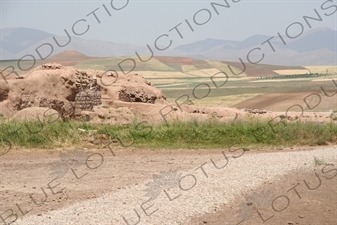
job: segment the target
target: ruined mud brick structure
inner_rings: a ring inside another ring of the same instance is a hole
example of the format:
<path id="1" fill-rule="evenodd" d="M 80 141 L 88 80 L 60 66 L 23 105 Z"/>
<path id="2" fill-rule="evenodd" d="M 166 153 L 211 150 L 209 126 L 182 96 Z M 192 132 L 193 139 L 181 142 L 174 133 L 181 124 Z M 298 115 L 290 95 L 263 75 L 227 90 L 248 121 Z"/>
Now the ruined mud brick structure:
<path id="1" fill-rule="evenodd" d="M 85 72 L 83 71 L 77 71 L 76 76 L 75 84 L 77 88 L 77 93 L 75 97 L 75 115 L 79 115 L 82 111 L 92 111 L 94 106 L 100 105 L 101 103 L 101 92 L 96 79 L 94 79 Z"/>

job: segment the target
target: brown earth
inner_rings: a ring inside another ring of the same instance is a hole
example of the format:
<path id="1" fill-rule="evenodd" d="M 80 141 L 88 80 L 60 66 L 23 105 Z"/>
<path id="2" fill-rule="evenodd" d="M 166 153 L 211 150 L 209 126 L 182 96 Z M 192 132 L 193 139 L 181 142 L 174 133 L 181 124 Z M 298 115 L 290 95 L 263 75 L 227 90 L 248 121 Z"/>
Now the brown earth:
<path id="1" fill-rule="evenodd" d="M 282 177 L 278 182 L 271 184 L 266 184 L 260 187 L 249 195 L 243 196 L 217 210 L 213 213 L 209 213 L 193 218 L 188 222 L 182 225 L 248 225 L 260 225 L 264 224 L 277 225 L 333 225 L 337 223 L 337 179 L 322 179 L 320 186 L 314 173 L 320 173 L 319 168 L 314 172 L 303 172 L 297 171 Z M 312 182 L 312 189 L 315 187 L 315 190 L 310 190 L 305 185 L 304 180 L 309 183 Z M 277 198 L 274 207 L 271 202 Z M 287 196 L 288 200 L 284 197 L 278 198 L 280 196 Z M 294 189 L 296 185 L 297 195 Z M 266 202 L 260 202 L 262 198 Z M 279 205 L 276 204 L 279 200 Z"/>
<path id="2" fill-rule="evenodd" d="M 0 195 L 0 212 L 3 217 L 12 210 L 20 216 L 38 215 L 42 213 L 66 207 L 75 203 L 97 198 L 109 192 L 115 192 L 126 187 L 135 185 L 151 178 L 152 174 L 161 171 L 167 171 L 173 168 L 180 170 L 187 170 L 203 163 L 206 158 L 214 157 L 221 150 L 164 150 L 152 151 L 146 150 L 113 148 L 111 152 L 109 149 L 91 150 L 91 153 L 101 154 L 103 162 L 97 169 L 88 169 L 73 162 L 65 167 L 61 162 L 65 150 L 56 150 L 51 151 L 41 150 L 27 150 L 15 149 L 0 158 L 1 172 Z M 278 182 L 269 182 L 251 192 L 256 194 L 242 196 L 211 213 L 192 218 L 190 222 L 183 224 L 188 225 L 208 224 L 213 225 L 238 224 L 244 216 L 245 221 L 239 224 L 313 225 L 335 225 L 337 220 L 337 178 L 323 179 L 320 187 L 315 190 L 308 190 L 303 182 L 304 178 L 311 185 L 318 184 L 314 172 L 320 173 L 322 166 L 318 166 L 312 173 L 297 171 L 280 178 Z M 275 197 L 286 194 L 290 200 L 289 208 L 281 212 L 275 212 L 270 206 L 258 207 L 264 219 L 274 216 L 264 224 L 256 212 L 254 200 L 271 196 Z M 96 167 L 100 162 L 99 157 L 92 157 L 89 161 L 89 167 Z M 89 154 L 88 150 L 86 154 L 75 152 L 72 156 L 80 162 L 84 155 L 85 160 Z M 262 151 L 272 152 L 277 150 L 267 149 L 261 150 L 251 150 L 248 154 L 257 154 Z M 55 181 L 55 172 L 60 172 L 60 168 L 65 169 L 65 173 Z M 294 192 L 287 191 L 299 183 L 297 190 L 301 198 Z M 310 147 L 296 148 L 296 150 L 310 150 L 315 148 Z M 53 194 L 47 185 L 55 187 L 55 192 L 61 192 Z M 293 151 L 289 149 L 283 149 L 282 152 Z M 242 214 L 243 207 L 249 208 Z M 39 205 L 33 203 L 32 198 L 36 201 Z M 45 189 L 47 198 L 43 193 Z M 69 169 L 74 168 L 74 173 Z"/>
<path id="3" fill-rule="evenodd" d="M 84 71 L 75 69 L 71 67 L 66 67 L 59 64 L 52 63 L 41 65 L 21 77 L 24 79 L 15 79 L 15 77 L 9 77 L 8 82 L 0 81 L 0 113 L 10 119 L 33 118 L 35 110 L 38 115 L 37 107 L 48 108 L 56 110 L 62 119 L 83 119 L 96 123 L 124 124 L 129 123 L 135 120 L 146 120 L 150 123 L 154 123 L 177 119 L 184 120 L 196 119 L 201 120 L 217 117 L 218 118 L 234 118 L 239 114 L 246 114 L 234 108 L 211 108 L 196 106 L 189 106 L 181 102 L 182 107 L 176 104 L 170 104 L 166 99 L 161 90 L 152 86 L 150 82 L 146 80 L 140 75 L 136 73 L 124 75 L 120 73 L 90 70 Z M 26 108 L 30 108 L 29 115 L 25 116 Z"/>
<path id="4" fill-rule="evenodd" d="M 239 108 L 249 108 L 274 111 L 277 112 L 286 112 L 289 108 L 289 111 L 299 111 L 302 109 L 299 107 L 291 107 L 295 105 L 299 105 L 306 111 L 311 111 L 309 110 L 318 111 L 329 110 L 333 109 L 337 109 L 337 96 L 336 91 L 331 91 L 327 92 L 328 98 L 321 89 L 316 91 L 308 92 L 294 92 L 276 93 L 272 93 L 260 95 L 244 101 L 236 105 Z"/>

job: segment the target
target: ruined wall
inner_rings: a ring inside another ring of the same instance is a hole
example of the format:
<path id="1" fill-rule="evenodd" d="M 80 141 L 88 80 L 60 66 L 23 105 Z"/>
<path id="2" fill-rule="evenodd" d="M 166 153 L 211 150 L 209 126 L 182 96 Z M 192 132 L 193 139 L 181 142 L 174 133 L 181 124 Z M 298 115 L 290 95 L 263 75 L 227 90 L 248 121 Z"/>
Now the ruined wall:
<path id="1" fill-rule="evenodd" d="M 24 94 L 23 94 L 19 97 L 15 98 L 14 103 L 14 107 L 15 111 L 19 111 L 26 108 L 35 107 L 43 107 L 50 108 L 55 110 L 60 114 L 62 118 L 67 119 L 69 119 L 74 118 L 75 114 L 75 109 L 74 104 L 66 100 L 51 98 L 40 97 L 36 95 Z"/>
<path id="2" fill-rule="evenodd" d="M 96 79 L 94 79 L 85 72 L 80 72 L 79 70 L 76 75 L 76 79 L 75 84 L 78 89 L 77 88 L 77 93 L 75 97 L 75 114 L 78 115 L 83 111 L 92 111 L 94 106 L 100 105 L 101 103 L 101 92 Z"/>
<path id="3" fill-rule="evenodd" d="M 148 93 L 141 88 L 127 87 L 123 87 L 119 92 L 119 100 L 127 102 L 132 102 L 149 103 L 154 104 L 157 98 L 156 94 L 152 93 L 148 91 Z"/>

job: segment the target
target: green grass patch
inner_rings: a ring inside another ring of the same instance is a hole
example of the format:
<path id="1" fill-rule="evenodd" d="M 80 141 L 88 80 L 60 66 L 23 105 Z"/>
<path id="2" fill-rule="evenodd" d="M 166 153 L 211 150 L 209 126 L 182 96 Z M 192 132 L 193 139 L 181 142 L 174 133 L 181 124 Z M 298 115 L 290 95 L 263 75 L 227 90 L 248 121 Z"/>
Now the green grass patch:
<path id="1" fill-rule="evenodd" d="M 79 134 L 76 128 L 83 127 L 88 127 L 86 126 L 81 126 L 80 123 L 68 122 L 55 122 L 50 124 L 46 123 L 32 122 L 27 121 L 25 122 L 4 122 L 0 123 L 0 141 L 9 141 L 12 145 L 17 146 L 29 148 L 50 148 L 57 147 L 74 145 L 79 143 L 81 139 Z"/>
<path id="2" fill-rule="evenodd" d="M 239 145 L 246 146 L 250 145 L 261 146 L 273 146 L 320 145 L 325 145 L 329 143 L 336 143 L 337 139 L 337 126 L 331 123 L 327 124 L 307 123 L 289 123 L 285 126 L 281 125 L 276 126 L 273 131 L 269 125 L 268 121 L 252 120 L 245 122 L 241 121 L 225 123 L 220 123 L 216 121 L 198 122 L 176 122 L 155 126 L 151 133 L 143 137 L 138 137 L 134 134 L 136 141 L 136 146 L 142 147 L 159 148 L 219 148 L 228 147 L 232 145 Z"/>
<path id="3" fill-rule="evenodd" d="M 100 135 L 104 135 L 110 139 L 116 139 L 120 141 L 121 146 L 127 147 L 132 146 L 146 148 L 226 148 L 233 145 L 250 146 L 279 146 L 324 145 L 337 142 L 337 125 L 332 123 L 322 124 L 310 122 L 280 124 L 271 128 L 268 121 L 256 120 L 252 119 L 246 122 L 241 121 L 222 123 L 212 120 L 204 122 L 198 122 L 194 121 L 165 123 L 152 126 L 146 123 L 135 123 L 128 125 L 101 125 L 75 121 L 65 122 L 44 123 L 34 122 L 0 122 L 0 148 L 2 148 L 10 142 L 12 146 L 31 148 L 48 148 L 76 146 L 89 144 L 88 137 L 96 138 Z M 94 134 L 89 132 L 81 132 L 78 128 L 88 131 L 95 130 Z"/>

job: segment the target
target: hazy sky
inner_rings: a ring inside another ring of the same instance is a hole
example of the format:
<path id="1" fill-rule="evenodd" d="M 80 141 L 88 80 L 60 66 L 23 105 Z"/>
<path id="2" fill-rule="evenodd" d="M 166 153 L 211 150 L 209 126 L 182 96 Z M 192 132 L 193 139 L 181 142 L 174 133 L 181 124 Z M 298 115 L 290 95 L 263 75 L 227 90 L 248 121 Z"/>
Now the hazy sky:
<path id="1" fill-rule="evenodd" d="M 37 0 L 33 1 L 25 0 L 18 1 L 12 0 L 1 0 L 1 28 L 10 27 L 25 27 L 37 29 L 58 35 L 65 35 L 63 30 L 67 29 L 73 37 L 72 27 L 75 22 L 81 19 L 86 19 L 75 26 L 78 32 L 90 25 L 88 32 L 78 37 L 85 39 L 97 39 L 110 41 L 118 43 L 130 43 L 140 45 L 152 44 L 157 37 L 163 34 L 169 34 L 175 46 L 208 38 L 234 40 L 242 40 L 256 34 L 263 34 L 275 36 L 279 32 L 283 35 L 287 26 L 295 22 L 299 22 L 303 24 L 306 31 L 311 29 L 304 22 L 303 16 L 315 16 L 314 8 L 322 16 L 323 21 L 312 21 L 313 28 L 320 27 L 329 27 L 337 30 L 337 12 L 330 16 L 325 16 L 324 13 L 331 14 L 336 8 L 322 10 L 321 6 L 326 0 L 317 0 L 313 1 L 301 0 L 292 1 L 272 0 L 259 1 L 255 0 L 242 0 L 236 3 L 231 0 L 227 1 L 231 8 L 217 7 L 219 14 L 218 16 L 210 3 L 215 2 L 221 4 L 226 4 L 223 0 L 204 1 L 190 0 L 169 1 L 159 0 L 146 1 L 148 0 L 91 1 Z M 168 31 L 181 23 L 183 23 L 178 27 L 184 39 L 180 38 L 176 30 Z M 324 4 L 325 8 L 337 4 L 337 0 L 332 0 Z M 193 21 L 194 15 L 197 22 L 201 23 L 209 19 L 205 25 L 196 25 Z M 189 21 L 195 32 L 191 32 L 184 19 Z M 126 7 L 120 10 L 112 9 L 111 3 L 116 9 L 126 5 Z M 97 9 L 95 13 L 100 22 L 98 23 L 92 12 Z M 111 15 L 110 17 L 102 5 L 106 6 Z"/>

